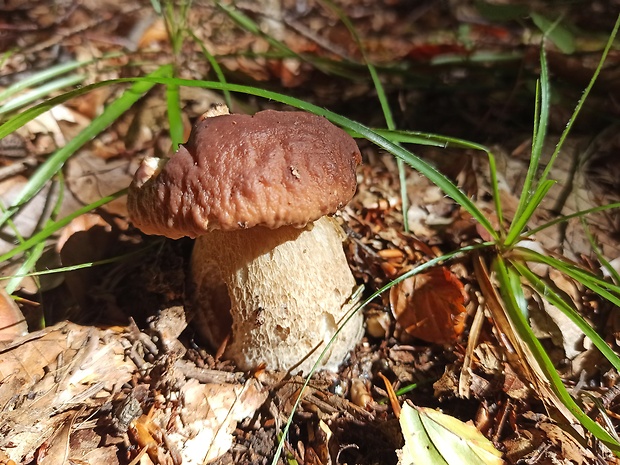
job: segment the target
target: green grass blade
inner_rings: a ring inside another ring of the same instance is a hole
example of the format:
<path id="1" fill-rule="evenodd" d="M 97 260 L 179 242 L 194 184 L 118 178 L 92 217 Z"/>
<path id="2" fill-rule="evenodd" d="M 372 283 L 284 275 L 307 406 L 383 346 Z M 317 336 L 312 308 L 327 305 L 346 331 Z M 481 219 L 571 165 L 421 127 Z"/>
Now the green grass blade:
<path id="1" fill-rule="evenodd" d="M 497 238 L 497 233 L 484 213 L 480 211 L 470 198 L 466 195 L 444 175 L 433 166 L 427 162 L 417 157 L 412 153 L 398 145 L 393 143 L 382 137 L 373 131 L 357 123 L 329 112 L 322 112 L 324 117 L 325 116 L 333 122 L 354 131 L 358 133 L 370 141 L 401 159 L 422 174 L 439 187 L 443 192 L 454 200 L 459 204 L 495 238 Z"/>
<path id="2" fill-rule="evenodd" d="M 607 58 L 609 52 L 614 42 L 616 36 L 620 27 L 620 15 L 618 15 L 616 22 L 607 42 L 595 71 L 573 112 L 556 146 L 548 164 L 547 165 L 541 176 L 542 180 L 546 179 L 549 175 L 551 169 L 565 141 L 572 129 L 573 125 L 593 87 Z"/>
<path id="3" fill-rule="evenodd" d="M 252 59 L 281 60 L 292 57 L 302 59 L 327 75 L 332 76 L 338 76 L 353 81 L 365 81 L 364 71 L 367 71 L 366 66 L 353 61 L 342 53 L 339 54 L 339 49 L 333 52 L 337 54 L 342 58 L 337 59 L 306 53 L 298 53 L 299 57 L 294 56 L 295 52 L 286 53 L 277 51 L 255 52 L 238 52 L 231 55 L 223 55 L 227 57 L 235 56 Z M 385 66 L 380 68 L 394 74 L 401 74 L 405 72 L 404 70 L 395 66 L 391 67 Z"/>
<path id="4" fill-rule="evenodd" d="M 501 256 L 497 256 L 493 265 L 499 284 L 500 291 L 508 312 L 508 316 L 511 320 L 519 337 L 527 345 L 536 361 L 546 377 L 552 390 L 557 397 L 584 427 L 616 454 L 620 454 L 620 445 L 614 438 L 595 421 L 585 414 L 568 392 L 554 366 L 539 340 L 535 336 L 524 315 L 527 309 L 520 306 L 519 302 L 525 301 L 522 288 L 520 286 L 518 275 L 514 269 L 508 267 Z"/>
<path id="5" fill-rule="evenodd" d="M 16 274 L 12 276 L 5 289 L 8 294 L 12 294 L 16 290 L 23 279 L 21 275 L 26 274 L 36 266 L 36 264 L 43 253 L 46 245 L 45 241 L 41 241 L 28 251 L 26 260 L 24 260 Z M 46 223 L 47 227 L 52 226 L 56 219 L 62 207 L 65 194 L 65 183 L 63 174 L 60 171 L 58 175 L 59 190 L 54 207 L 50 215 L 50 219 Z M 17 235 L 21 244 L 26 241 L 17 233 Z"/>
<path id="6" fill-rule="evenodd" d="M 355 34 L 356 40 L 362 52 L 379 99 L 380 103 L 388 129 L 395 130 L 395 125 L 390 106 L 383 86 L 377 73 L 375 66 L 367 59 L 365 51 L 357 34 Z M 403 224 L 405 232 L 409 232 L 408 214 L 409 206 L 409 199 L 407 189 L 406 171 L 404 161 L 397 157 L 397 166 L 399 177 L 399 188 L 401 200 L 401 205 L 403 217 Z M 353 26 L 345 15 L 343 15 L 350 27 L 353 28 Z M 354 32 L 355 29 L 350 29 Z"/>
<path id="7" fill-rule="evenodd" d="M 499 3 L 489 2 L 485 0 L 474 0 L 473 5 L 480 14 L 487 20 L 493 22 L 502 22 L 514 20 L 519 21 L 528 15 L 529 11 L 527 4 Z"/>
<path id="8" fill-rule="evenodd" d="M 184 132 L 183 121 L 181 111 L 181 104 L 179 90 L 179 86 L 175 85 L 170 85 L 166 87 L 167 112 L 169 124 L 170 135 L 172 142 L 173 151 L 176 151 L 181 143 L 185 142 L 184 137 Z"/>
<path id="9" fill-rule="evenodd" d="M 479 63 L 491 64 L 512 61 L 514 62 L 523 60 L 523 53 L 515 51 L 507 52 L 483 51 L 473 51 L 466 55 L 460 54 L 451 54 L 449 53 L 438 55 L 432 58 L 429 63 L 434 66 L 438 66 Z"/>
<path id="10" fill-rule="evenodd" d="M 9 101 L 0 107 L 0 115 L 2 115 L 29 104 L 46 96 L 55 91 L 78 84 L 84 80 L 86 76 L 81 74 L 73 74 L 46 83 Z"/>
<path id="11" fill-rule="evenodd" d="M 549 117 L 550 99 L 550 88 L 545 49 L 541 46 L 540 62 L 541 60 L 541 76 L 537 83 L 535 121 L 534 125 L 531 157 L 524 183 L 520 196 L 518 205 L 513 219 L 508 231 L 506 242 L 512 244 L 523 231 L 523 227 L 531 218 L 524 215 L 525 211 L 530 203 L 533 196 L 536 195 L 536 185 L 535 181 L 537 175 L 543 148 L 546 136 Z"/>
<path id="12" fill-rule="evenodd" d="M 593 343 L 614 367 L 620 372 L 620 358 L 609 346 L 605 341 L 588 323 L 580 314 L 565 301 L 543 280 L 529 269 L 525 264 L 511 260 L 511 263 L 520 275 L 524 277 L 543 298 L 556 307 L 574 323 Z"/>
<path id="13" fill-rule="evenodd" d="M 174 56 L 178 60 L 183 44 L 185 35 L 187 31 L 187 16 L 190 1 L 185 0 L 179 4 L 169 1 L 165 3 L 165 9 L 161 9 L 162 4 L 155 6 L 155 10 L 159 10 L 165 25 Z M 172 149 L 175 153 L 180 144 L 184 142 L 184 131 L 181 107 L 180 90 L 178 85 L 172 84 L 166 86 L 166 94 L 167 112 L 169 127 L 169 132 L 172 143 Z M 176 76 L 176 67 L 172 70 L 172 75 Z"/>
<path id="14" fill-rule="evenodd" d="M 503 211 L 501 201 L 501 197 L 499 189 L 499 181 L 497 175 L 497 167 L 495 157 L 490 151 L 486 151 L 489 164 L 490 177 L 491 181 L 491 187 L 498 225 L 500 238 L 505 237 L 505 231 Z"/>
<path id="15" fill-rule="evenodd" d="M 504 228 L 503 210 L 501 204 L 501 197 L 499 191 L 499 183 L 497 177 L 497 171 L 495 158 L 490 149 L 480 144 L 462 139 L 435 134 L 404 130 L 372 129 L 378 134 L 393 142 L 409 143 L 430 146 L 445 148 L 452 147 L 482 151 L 486 154 L 489 162 L 491 185 L 496 214 L 498 219 L 499 231 L 500 236 L 505 235 Z M 493 230 L 488 231 L 493 237 L 497 237 L 497 233 Z M 353 137 L 361 137 L 357 134 L 353 133 Z"/>
<path id="16" fill-rule="evenodd" d="M 486 146 L 466 140 L 437 134 L 405 130 L 393 130 L 381 128 L 372 128 L 376 133 L 393 142 L 407 143 L 445 148 L 451 147 L 458 148 L 478 150 L 487 153 L 490 151 Z M 352 137 L 363 137 L 352 131 Z"/>
<path id="17" fill-rule="evenodd" d="M 115 83 L 121 83 L 124 81 L 118 80 L 109 80 L 81 87 L 45 101 L 19 113 L 13 116 L 0 126 L 0 139 L 15 131 L 40 115 L 50 110 L 56 106 L 64 103 L 74 98 L 85 94 L 93 90 L 103 87 L 109 86 Z M 135 82 L 134 78 L 124 82 Z"/>
<path id="18" fill-rule="evenodd" d="M 94 210 L 126 194 L 128 189 L 124 189 L 115 193 L 100 199 L 79 209 L 72 213 L 50 224 L 34 235 L 5 254 L 0 255 L 0 263 L 8 260 L 20 253 L 24 252 L 40 243 L 44 241 L 53 234 L 67 225 L 74 219 L 79 216 Z"/>
<path id="19" fill-rule="evenodd" d="M 165 1 L 165 8 L 161 12 L 165 25 L 167 31 L 173 54 L 176 56 L 180 55 L 184 40 L 184 34 L 187 29 L 187 16 L 191 0 L 183 0 L 180 2 Z"/>
<path id="20" fill-rule="evenodd" d="M 602 297 L 613 303 L 613 304 L 620 307 L 620 286 L 610 283 L 588 271 L 584 269 L 554 257 L 543 255 L 530 249 L 522 248 L 516 248 L 518 255 L 522 260 L 542 263 L 552 267 L 574 279 Z"/>
<path id="21" fill-rule="evenodd" d="M 16 291 L 25 276 L 28 276 L 28 272 L 35 267 L 37 262 L 43 254 L 46 245 L 44 241 L 43 241 L 36 244 L 30 249 L 27 257 L 21 264 L 19 268 L 15 274 L 5 278 L 10 280 L 6 285 L 4 289 L 9 295 Z"/>
<path id="22" fill-rule="evenodd" d="M 63 147 L 50 156 L 34 173 L 17 197 L 13 205 L 8 208 L 0 217 L 0 227 L 28 201 L 57 173 L 72 154 L 114 122 L 149 90 L 153 87 L 154 82 L 138 80 L 131 88 L 126 91 L 116 100 L 109 105 L 102 114 L 98 116 L 83 130 Z M 169 65 L 165 65 L 149 75 L 150 77 L 169 76 L 172 69 Z M 34 112 L 23 112 L 30 114 L 35 114 L 38 107 L 46 108 L 50 102 L 44 103 L 33 108 Z M 11 122 L 11 120 L 3 125 L 0 129 Z"/>
<path id="23" fill-rule="evenodd" d="M 583 230 L 593 250 L 602 266 L 609 274 L 612 279 L 616 285 L 620 285 L 620 274 L 603 255 L 602 251 L 599 246 L 591 232 L 589 226 L 586 221 L 584 217 L 581 217 L 580 220 Z"/>
<path id="24" fill-rule="evenodd" d="M 546 196 L 548 192 L 557 181 L 547 180 L 539 184 L 529 201 L 525 206 L 520 216 L 515 216 L 507 236 L 504 242 L 503 246 L 508 247 L 512 246 L 521 239 L 521 232 L 523 232 L 528 222 Z"/>
<path id="25" fill-rule="evenodd" d="M 530 15 L 535 25 L 565 54 L 572 54 L 575 50 L 575 39 L 572 33 L 565 27 L 561 25 L 561 17 L 554 21 L 551 21 L 542 15 L 535 12 L 531 12 Z"/>
<path id="26" fill-rule="evenodd" d="M 538 187 L 535 189 L 535 181 L 545 138 L 549 115 L 550 89 L 545 47 L 541 47 L 541 76 L 539 81 L 540 97 L 538 91 L 536 101 L 538 110 L 536 114 L 540 113 L 535 123 L 531 159 L 518 206 L 505 242 L 506 246 L 514 245 L 522 233 L 534 210 L 528 207 L 534 197 L 540 198 L 539 188 L 543 188 L 548 182 L 548 176 L 555 160 L 578 115 L 598 76 L 620 26 L 620 15 L 619 15 L 594 74 L 578 103 L 545 169 L 539 179 Z"/>
<path id="27" fill-rule="evenodd" d="M 27 88 L 37 86 L 41 83 L 45 82 L 74 70 L 90 63 L 92 61 L 86 61 L 82 62 L 76 61 L 71 61 L 63 64 L 53 66 L 18 81 L 4 90 L 0 92 L 0 102 L 5 100 Z"/>
<path id="28" fill-rule="evenodd" d="M 163 10 L 162 7 L 161 1 L 159 0 L 151 0 L 151 4 L 156 14 L 161 15 Z"/>
<path id="29" fill-rule="evenodd" d="M 501 202 L 501 197 L 499 193 L 499 183 L 497 177 L 497 171 L 495 158 L 490 149 L 483 145 L 477 143 L 462 139 L 435 134 L 404 130 L 395 130 L 375 128 L 374 131 L 378 134 L 393 142 L 409 143 L 427 146 L 432 146 L 444 148 L 451 147 L 477 150 L 485 153 L 489 161 L 489 166 L 491 181 L 491 185 L 495 207 L 497 213 L 500 235 L 504 235 L 503 216 Z M 359 134 L 352 132 L 352 137 L 361 137 Z M 497 233 L 493 230 L 489 231 L 495 238 Z"/>
<path id="30" fill-rule="evenodd" d="M 277 50 L 291 57 L 296 57 L 300 59 L 304 59 L 300 55 L 293 51 L 282 42 L 264 33 L 256 23 L 252 19 L 245 15 L 235 8 L 218 1 L 215 2 L 216 6 L 226 13 L 240 28 L 253 34 L 263 38 L 273 47 Z"/>
<path id="31" fill-rule="evenodd" d="M 556 218 L 553 220 L 543 224 L 523 234 L 523 237 L 530 236 L 535 234 L 543 230 L 551 227 L 557 224 L 562 223 L 574 218 L 586 216 L 586 215 L 599 212 L 613 209 L 620 208 L 620 202 L 606 205 L 595 207 L 588 209 L 579 211 L 571 214 Z"/>
<path id="32" fill-rule="evenodd" d="M 340 62 L 316 56 L 312 54 L 298 53 L 291 49 L 284 43 L 262 32 L 259 26 L 250 18 L 234 8 L 217 1 L 216 5 L 222 10 L 242 29 L 266 40 L 280 55 L 276 56 L 271 53 L 265 54 L 253 54 L 245 55 L 251 57 L 262 56 L 266 57 L 270 56 L 277 59 L 290 58 L 295 58 L 310 64 L 326 74 L 334 74 L 351 79 L 359 79 L 359 74 L 354 73 L 348 68 L 360 66 L 344 56 L 341 56 L 342 61 Z"/>
<path id="33" fill-rule="evenodd" d="M 125 261 L 143 254 L 152 248 L 161 245 L 161 241 L 154 241 L 138 250 L 113 257 L 92 262 L 84 263 L 39 271 L 22 273 L 18 272 L 10 276 L 0 276 L 0 281 L 7 280 L 14 278 L 36 277 L 69 272 L 104 265 Z M 11 293 L 7 288 L 7 293 Z"/>

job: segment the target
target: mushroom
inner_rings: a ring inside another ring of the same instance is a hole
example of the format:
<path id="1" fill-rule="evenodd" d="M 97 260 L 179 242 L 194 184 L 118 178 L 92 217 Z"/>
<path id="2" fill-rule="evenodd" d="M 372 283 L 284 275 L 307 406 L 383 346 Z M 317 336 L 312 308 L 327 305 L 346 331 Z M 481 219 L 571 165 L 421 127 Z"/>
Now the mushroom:
<path id="1" fill-rule="evenodd" d="M 128 193 L 128 209 L 134 225 L 147 234 L 158 234 L 173 238 L 187 236 L 196 238 L 191 260 L 194 318 L 201 333 L 214 348 L 226 343 L 224 356 L 232 360 L 242 369 L 252 369 L 264 363 L 269 369 L 309 371 L 324 346 L 333 336 L 355 303 L 351 298 L 356 284 L 341 246 L 345 235 L 336 220 L 330 216 L 350 200 L 356 189 L 356 168 L 362 159 L 356 143 L 348 134 L 323 118 L 307 112 L 261 111 L 254 115 L 230 114 L 224 105 L 204 114 L 193 128 L 188 141 L 169 159 L 146 158 L 136 172 Z M 335 370 L 359 340 L 363 331 L 362 315 L 358 312 L 344 326 L 319 368 Z"/>

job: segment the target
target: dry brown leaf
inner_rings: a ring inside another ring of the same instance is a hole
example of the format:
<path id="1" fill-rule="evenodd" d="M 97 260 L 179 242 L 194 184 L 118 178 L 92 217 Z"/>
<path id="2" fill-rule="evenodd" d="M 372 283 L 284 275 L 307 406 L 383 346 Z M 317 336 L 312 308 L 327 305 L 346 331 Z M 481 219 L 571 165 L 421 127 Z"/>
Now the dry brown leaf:
<path id="1" fill-rule="evenodd" d="M 504 363 L 504 380 L 503 391 L 513 399 L 526 401 L 531 394 L 531 390 L 519 377 L 508 363 Z"/>
<path id="2" fill-rule="evenodd" d="M 93 464 L 120 465 L 119 464 L 117 449 L 113 446 L 108 446 L 104 447 L 93 447 L 86 452 L 82 459 L 84 463 Z"/>
<path id="3" fill-rule="evenodd" d="M 127 336 L 111 329 L 103 330 L 92 327 L 84 327 L 65 322 L 22 337 L 9 344 L 0 345 L 0 401 L 4 408 L 0 413 L 0 448 L 12 459 L 19 463 L 32 460 L 32 453 L 57 430 L 62 427 L 63 417 L 57 414 L 76 405 L 88 405 L 96 398 L 109 397 L 116 393 L 124 383 L 130 380 L 137 367 L 125 357 L 125 346 L 131 343 L 122 340 Z"/>
<path id="4" fill-rule="evenodd" d="M 82 151 L 67 162 L 66 171 L 66 183 L 73 195 L 84 204 L 88 204 L 127 187 L 131 181 L 135 168 L 131 166 L 130 160 L 124 159 L 118 159 L 106 160 L 89 151 Z M 108 212 L 123 216 L 127 216 L 124 197 L 109 203 L 104 207 Z"/>
<path id="5" fill-rule="evenodd" d="M 108 223 L 99 215 L 88 213 L 87 214 L 81 215 L 71 221 L 67 226 L 62 229 L 56 245 L 56 251 L 61 252 L 67 240 L 76 233 L 90 230 L 93 226 L 100 226 L 109 229 L 110 227 Z"/>
<path id="6" fill-rule="evenodd" d="M 57 196 L 57 190 L 52 190 L 47 186 L 38 193 L 23 207 L 19 213 L 12 218 L 14 228 L 24 237 L 28 237 L 32 235 L 40 222 L 47 217 L 54 202 Z M 20 193 L 27 183 L 28 179 L 22 176 L 15 176 L 0 182 L 0 202 L 5 206 L 13 205 L 18 198 Z M 4 253 L 14 248 L 14 230 L 6 224 L 0 228 L 0 253 Z"/>
<path id="7" fill-rule="evenodd" d="M 156 332 L 160 338 L 161 343 L 167 352 L 179 354 L 181 355 L 185 353 L 185 348 L 178 338 L 187 326 L 187 321 L 184 307 L 180 306 L 174 306 L 159 311 L 157 315 L 149 319 L 149 327 Z"/>
<path id="8" fill-rule="evenodd" d="M 25 158 L 28 154 L 27 140 L 17 132 L 14 132 L 0 139 L 0 156 L 15 159 L 20 159 Z"/>
<path id="9" fill-rule="evenodd" d="M 28 326 L 24 317 L 24 316 L 16 303 L 7 293 L 4 288 L 0 288 L 0 341 L 10 341 L 20 336 L 25 335 L 28 331 Z"/>
<path id="10" fill-rule="evenodd" d="M 529 306 L 530 310 L 529 314 L 533 332 L 540 339 L 550 338 L 556 347 L 562 347 L 565 359 L 572 360 L 584 351 L 584 333 L 572 320 L 556 307 L 544 299 L 535 295 L 531 297 Z"/>
<path id="11" fill-rule="evenodd" d="M 484 373 L 496 375 L 502 372 L 503 368 L 503 356 L 499 349 L 492 344 L 487 342 L 483 342 L 476 346 L 474 351 L 477 361 L 477 365 Z"/>
<path id="12" fill-rule="evenodd" d="M 173 419 L 177 422 L 176 432 L 169 434 L 169 439 L 181 453 L 184 465 L 209 463 L 225 453 L 232 447 L 233 439 L 232 433 L 238 421 L 252 416 L 256 410 L 263 404 L 267 396 L 267 392 L 263 390 L 256 379 L 250 379 L 244 385 L 222 384 L 202 384 L 195 380 L 188 381 L 181 389 L 183 404 L 180 414 Z"/>
<path id="13" fill-rule="evenodd" d="M 22 237 L 30 237 L 49 217 L 58 200 L 59 190 L 59 185 L 55 183 L 44 187 L 27 203 L 21 209 L 12 219 L 13 225 L 6 224 L 0 228 L 0 254 L 12 250 L 16 244 L 14 227 Z M 14 204 L 21 192 L 26 186 L 28 179 L 22 176 L 15 176 L 0 182 L 0 202 L 6 206 Z M 84 203 L 79 202 L 71 195 L 65 193 L 59 214 L 60 218 L 79 208 L 83 207 Z M 6 270 L 7 263 L 0 263 L 0 269 L 3 275 L 9 275 L 16 270 Z M 37 292 L 34 284 L 28 287 L 28 292 Z M 24 283 L 33 282 L 33 279 L 25 278 Z"/>
<path id="14" fill-rule="evenodd" d="M 444 267 L 437 267 L 428 272 L 406 279 L 391 288 L 390 293 L 390 306 L 397 321 L 408 334 L 431 343 L 446 344 L 454 343 L 463 331 L 466 314 L 464 290 L 462 283 L 451 271 Z"/>
<path id="15" fill-rule="evenodd" d="M 78 113 L 91 120 L 102 113 L 104 109 L 105 103 L 111 92 L 109 87 L 102 87 L 74 98 L 69 103 Z"/>
<path id="16" fill-rule="evenodd" d="M 111 226 L 99 215 L 89 213 L 76 218 L 63 229 L 56 246 L 61 266 L 70 266 L 95 262 L 105 258 L 111 244 L 117 237 L 111 230 Z M 82 269 L 63 274 L 62 278 L 70 294 L 81 309 L 88 309 L 89 291 L 101 280 L 97 270 L 92 267 Z"/>
<path id="17" fill-rule="evenodd" d="M 533 428 L 529 429 L 522 428 L 522 429 L 504 441 L 503 442 L 506 449 L 506 458 L 511 463 L 517 463 L 519 459 L 523 458 L 537 449 L 543 440 L 543 436 L 539 430 Z"/>
<path id="18" fill-rule="evenodd" d="M 140 50 L 151 47 L 155 44 L 158 44 L 170 40 L 168 32 L 163 18 L 158 18 L 150 24 L 148 26 L 140 37 L 138 41 L 137 48 Z"/>
<path id="19" fill-rule="evenodd" d="M 596 458 L 591 450 L 585 447 L 581 444 L 571 435 L 555 423 L 547 422 L 541 422 L 538 426 L 541 430 L 545 432 L 548 440 L 562 451 L 559 458 L 563 461 L 561 463 L 582 465 L 587 464 L 596 463 Z"/>
<path id="20" fill-rule="evenodd" d="M 60 416 L 65 419 L 58 423 L 58 428 L 45 446 L 40 447 L 40 453 L 37 457 L 37 465 L 51 465 L 66 464 L 69 457 L 70 447 L 70 440 L 72 429 L 79 412 L 67 412 Z"/>
<path id="21" fill-rule="evenodd" d="M 425 238 L 433 238 L 436 234 L 436 229 L 451 224 L 454 220 L 452 214 L 455 204 L 453 200 L 445 196 L 441 189 L 434 185 L 425 177 L 418 173 L 412 172 L 406 185 L 411 203 L 407 212 L 407 219 L 410 230 L 416 237 Z"/>
<path id="22" fill-rule="evenodd" d="M 309 439 L 309 443 L 305 449 L 304 463 L 308 465 L 331 465 L 337 461 L 338 448 L 334 446 L 333 433 L 327 424 L 322 419 L 316 424 L 311 426 L 308 431 Z"/>

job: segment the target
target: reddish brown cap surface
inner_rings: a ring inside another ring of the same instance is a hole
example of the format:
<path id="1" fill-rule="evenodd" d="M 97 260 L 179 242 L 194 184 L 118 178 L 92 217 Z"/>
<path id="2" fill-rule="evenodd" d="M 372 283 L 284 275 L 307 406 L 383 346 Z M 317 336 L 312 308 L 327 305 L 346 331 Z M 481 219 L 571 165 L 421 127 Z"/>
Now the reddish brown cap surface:
<path id="1" fill-rule="evenodd" d="M 304 112 L 283 112 L 266 110 L 252 116 L 236 114 L 206 118 L 195 125 L 187 143 L 168 160 L 161 160 L 158 167 L 156 159 L 146 159 L 137 171 L 129 190 L 128 209 L 134 224 L 146 233 L 178 238 L 184 236 L 195 237 L 214 229 L 229 230 L 248 228 L 258 225 L 274 229 L 285 225 L 302 226 L 340 208 L 350 200 L 356 189 L 356 167 L 362 161 L 356 142 L 345 132 L 322 117 Z"/>

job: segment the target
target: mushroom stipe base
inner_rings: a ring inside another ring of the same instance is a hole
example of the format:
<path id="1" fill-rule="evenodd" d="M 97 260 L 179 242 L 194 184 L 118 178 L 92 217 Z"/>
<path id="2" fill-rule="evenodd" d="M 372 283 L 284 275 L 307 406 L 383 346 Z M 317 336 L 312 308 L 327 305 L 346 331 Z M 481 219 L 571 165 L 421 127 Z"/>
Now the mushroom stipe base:
<path id="1" fill-rule="evenodd" d="M 224 356 L 235 361 L 239 368 L 249 370 L 265 363 L 268 369 L 281 370 L 293 369 L 308 372 L 355 302 L 349 300 L 356 285 L 342 247 L 344 232 L 332 217 L 323 217 L 303 228 L 286 226 L 274 230 L 261 227 L 235 231 L 214 231 L 197 238 L 192 257 L 192 273 L 195 289 L 194 307 L 195 311 L 194 321 L 198 329 L 213 347 L 218 347 L 230 333 Z M 361 311 L 350 320 L 339 334 L 318 369 L 336 370 L 363 335 L 363 319 Z"/>

